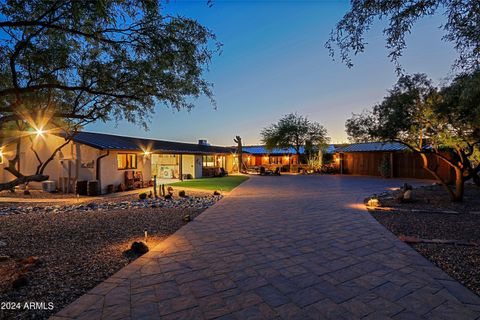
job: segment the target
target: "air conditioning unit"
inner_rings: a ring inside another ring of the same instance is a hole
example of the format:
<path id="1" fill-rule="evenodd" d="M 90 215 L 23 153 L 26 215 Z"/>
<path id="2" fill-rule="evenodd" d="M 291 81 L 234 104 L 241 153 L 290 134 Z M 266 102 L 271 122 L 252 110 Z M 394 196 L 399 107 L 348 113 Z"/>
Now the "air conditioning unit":
<path id="1" fill-rule="evenodd" d="M 46 192 L 55 192 L 56 190 L 56 186 L 55 181 L 46 181 L 42 182 L 42 190 Z"/>

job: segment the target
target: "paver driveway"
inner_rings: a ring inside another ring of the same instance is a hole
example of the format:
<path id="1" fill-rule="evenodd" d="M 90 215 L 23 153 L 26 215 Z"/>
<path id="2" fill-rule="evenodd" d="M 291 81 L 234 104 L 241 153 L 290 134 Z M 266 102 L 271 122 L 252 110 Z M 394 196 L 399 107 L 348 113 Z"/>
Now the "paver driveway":
<path id="1" fill-rule="evenodd" d="M 57 314 L 58 317 L 92 319 L 196 319 L 221 317 L 225 319 L 281 318 L 290 319 L 359 319 L 419 319 L 423 317 L 437 319 L 478 319 L 480 315 L 480 298 L 463 287 L 395 237 L 380 225 L 366 212 L 355 207 L 364 197 L 389 187 L 401 185 L 401 181 L 356 177 L 322 176 L 283 176 L 279 177 L 254 177 L 147 254 L 126 267 Z"/>

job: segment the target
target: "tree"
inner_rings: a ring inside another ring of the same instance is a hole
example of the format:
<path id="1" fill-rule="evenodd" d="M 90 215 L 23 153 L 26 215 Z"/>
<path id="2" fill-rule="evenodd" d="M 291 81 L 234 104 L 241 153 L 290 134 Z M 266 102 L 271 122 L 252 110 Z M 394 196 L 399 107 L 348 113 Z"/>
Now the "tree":
<path id="1" fill-rule="evenodd" d="M 237 157 L 239 169 L 239 172 L 245 172 L 246 170 L 246 166 L 243 161 L 243 154 L 242 139 L 241 137 L 237 135 L 233 140 L 236 144 L 237 142 Z"/>
<path id="2" fill-rule="evenodd" d="M 315 146 L 319 146 L 328 142 L 327 131 L 323 126 L 316 122 L 312 122 L 306 118 L 295 113 L 291 113 L 281 118 L 277 123 L 265 128 L 261 131 L 262 141 L 265 145 L 267 149 L 271 150 L 275 148 L 293 148 L 300 160 L 300 153 L 301 147 Z"/>
<path id="3" fill-rule="evenodd" d="M 160 0 L 101 0 L 79 1 L 60 0 L 56 1 L 44 0 L 34 1 L 18 0 L 5 2 L 0 7 L 0 118 L 1 139 L 11 141 L 10 137 L 28 136 L 32 130 L 60 130 L 67 144 L 79 128 L 93 121 L 124 120 L 147 127 L 149 116 L 160 103 L 177 109 L 194 107 L 190 98 L 205 95 L 214 103 L 210 84 L 201 77 L 218 47 L 211 46 L 215 39 L 212 33 L 194 20 L 182 17 L 161 14 Z M 36 173 L 30 176 L 15 170 L 19 156 L 18 152 L 7 168 L 17 179 L 6 185 L 0 185 L 0 190 L 33 180 L 40 181 L 45 180 L 44 169 L 56 154 L 45 160 L 37 158 L 40 163 Z M 16 139 L 16 143 L 20 144 L 21 139 Z"/>
<path id="4" fill-rule="evenodd" d="M 440 89 L 434 87 L 429 79 L 423 74 L 401 76 L 397 83 L 380 104 L 375 105 L 372 110 L 367 110 L 360 114 L 354 114 L 346 123 L 346 129 L 349 136 L 355 141 L 375 140 L 380 141 L 396 141 L 405 145 L 414 152 L 420 155 L 424 169 L 431 173 L 446 188 L 452 201 L 463 201 L 464 182 L 472 178 L 479 185 L 480 160 L 478 156 L 480 144 L 480 71 L 468 74 L 463 74 L 454 79 L 451 84 Z M 441 160 L 455 171 L 455 188 L 453 188 L 438 175 L 438 164 Z M 432 156 L 436 161 L 431 161 Z"/>
<path id="5" fill-rule="evenodd" d="M 364 35 L 371 27 L 376 19 L 387 20 L 389 24 L 383 31 L 386 38 L 386 46 L 389 51 L 389 58 L 395 63 L 398 73 L 402 72 L 399 60 L 406 46 L 405 36 L 409 34 L 413 26 L 419 19 L 444 11 L 447 21 L 441 26 L 445 32 L 442 40 L 452 42 L 458 53 L 458 58 L 454 65 L 467 71 L 472 71 L 479 67 L 480 61 L 480 2 L 476 0 L 430 0 L 396 1 L 374 0 L 369 1 L 363 0 L 351 0 L 351 8 L 337 24 L 325 46 L 330 52 L 331 57 L 335 56 L 335 47 L 338 47 L 340 59 L 350 67 L 353 66 L 352 56 L 364 52 L 366 44 Z"/>

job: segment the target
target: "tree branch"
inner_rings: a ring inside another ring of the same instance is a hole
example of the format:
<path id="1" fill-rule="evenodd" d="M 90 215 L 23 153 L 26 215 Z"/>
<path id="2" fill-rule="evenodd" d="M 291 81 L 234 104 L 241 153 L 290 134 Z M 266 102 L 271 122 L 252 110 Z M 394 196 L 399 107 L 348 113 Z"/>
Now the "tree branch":
<path id="1" fill-rule="evenodd" d="M 20 88 L 11 88 L 0 90 L 0 96 L 7 96 L 13 94 L 34 92 L 39 90 L 46 89 L 58 89 L 66 91 L 84 91 L 91 94 L 95 94 L 109 96 L 121 99 L 138 99 L 137 95 L 120 94 L 116 94 L 116 93 L 99 90 L 92 89 L 86 86 L 72 86 L 64 85 L 53 83 L 44 83 L 46 84 L 41 84 Z"/>

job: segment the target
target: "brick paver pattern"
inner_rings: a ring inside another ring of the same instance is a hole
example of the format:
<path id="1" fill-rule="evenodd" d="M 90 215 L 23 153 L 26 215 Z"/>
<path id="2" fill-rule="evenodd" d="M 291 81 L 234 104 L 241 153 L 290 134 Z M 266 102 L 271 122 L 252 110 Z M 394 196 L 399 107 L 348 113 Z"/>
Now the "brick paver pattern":
<path id="1" fill-rule="evenodd" d="M 405 181 L 358 177 L 324 176 L 284 176 L 277 177 L 253 177 L 215 205 L 145 255 L 124 268 L 58 313 L 55 319 L 344 319 L 480 319 L 480 298 L 454 280 L 376 222 L 360 205 L 366 196 L 384 191 L 388 187 L 398 186 Z"/>

